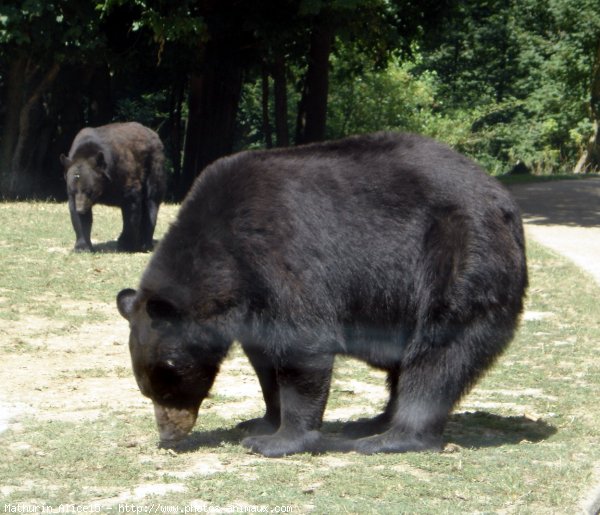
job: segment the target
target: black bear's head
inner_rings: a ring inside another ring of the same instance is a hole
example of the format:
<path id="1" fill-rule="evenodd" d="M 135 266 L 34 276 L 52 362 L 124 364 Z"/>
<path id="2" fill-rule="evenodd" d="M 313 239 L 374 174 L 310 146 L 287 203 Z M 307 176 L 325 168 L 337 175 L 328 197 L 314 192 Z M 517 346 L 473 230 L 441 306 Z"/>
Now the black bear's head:
<path id="1" fill-rule="evenodd" d="M 166 442 L 182 439 L 191 430 L 195 423 L 201 402 L 208 394 L 228 347 L 222 336 L 208 325 L 195 322 L 186 312 L 173 301 L 144 290 L 137 292 L 131 289 L 124 289 L 117 295 L 117 306 L 120 314 L 130 322 L 130 334 L 129 345 L 135 378 L 142 393 L 153 400 L 161 441 Z"/>
<path id="2" fill-rule="evenodd" d="M 78 157 L 72 159 L 62 154 L 60 159 L 65 171 L 65 178 L 67 185 L 67 192 L 70 198 L 74 199 L 76 211 L 80 214 L 84 214 L 88 212 L 104 191 L 106 183 L 111 181 L 108 168 L 103 152 L 100 151 L 89 157 Z"/>

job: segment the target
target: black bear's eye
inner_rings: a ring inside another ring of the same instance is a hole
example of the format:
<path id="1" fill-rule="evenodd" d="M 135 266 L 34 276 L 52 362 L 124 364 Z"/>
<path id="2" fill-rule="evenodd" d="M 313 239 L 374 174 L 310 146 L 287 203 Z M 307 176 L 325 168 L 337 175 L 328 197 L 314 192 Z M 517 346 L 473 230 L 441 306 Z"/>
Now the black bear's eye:
<path id="1" fill-rule="evenodd" d="M 158 363 L 152 370 L 150 374 L 150 380 L 155 393 L 164 399 L 169 398 L 182 380 L 181 376 L 175 368 L 172 362 Z"/>
<path id="2" fill-rule="evenodd" d="M 174 305 L 167 301 L 160 299 L 149 299 L 146 304 L 146 310 L 149 316 L 153 321 L 166 322 L 174 322 L 181 318 L 181 315 L 179 311 Z"/>

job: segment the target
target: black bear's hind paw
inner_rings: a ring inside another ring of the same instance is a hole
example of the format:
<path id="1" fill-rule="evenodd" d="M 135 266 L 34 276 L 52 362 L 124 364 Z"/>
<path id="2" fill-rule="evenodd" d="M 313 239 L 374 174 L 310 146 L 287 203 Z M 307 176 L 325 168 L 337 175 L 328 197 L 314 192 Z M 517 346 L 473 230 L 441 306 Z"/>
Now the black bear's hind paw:
<path id="1" fill-rule="evenodd" d="M 342 429 L 342 434 L 347 437 L 354 438 L 361 438 L 382 433 L 388 429 L 389 425 L 388 417 L 385 414 L 381 414 L 373 418 L 364 418 L 354 421 L 347 422 Z"/>
<path id="2" fill-rule="evenodd" d="M 354 442 L 354 450 L 359 453 L 364 454 L 387 453 L 397 453 L 427 451 L 427 450 L 438 451 L 442 450 L 442 442 L 441 438 L 432 436 L 419 436 L 403 433 L 390 429 L 384 433 L 364 438 L 359 439 Z"/>

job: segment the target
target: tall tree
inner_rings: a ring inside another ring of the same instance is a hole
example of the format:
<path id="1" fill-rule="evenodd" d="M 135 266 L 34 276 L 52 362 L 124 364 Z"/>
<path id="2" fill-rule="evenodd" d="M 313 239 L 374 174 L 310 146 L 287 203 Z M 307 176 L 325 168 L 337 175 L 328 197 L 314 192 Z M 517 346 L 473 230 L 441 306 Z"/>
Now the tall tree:
<path id="1" fill-rule="evenodd" d="M 277 77 L 280 84 L 294 71 L 302 71 L 298 79 L 300 98 L 297 106 L 295 140 L 296 144 L 325 139 L 330 71 L 332 65 L 331 56 L 348 46 L 352 46 L 355 52 L 362 55 L 376 68 L 383 68 L 389 63 L 391 56 L 400 54 L 409 55 L 414 43 L 418 42 L 438 21 L 452 0 L 432 1 L 428 0 L 418 3 L 402 0 L 305 0 L 299 3 L 295 24 L 288 25 L 288 30 L 282 31 L 290 39 L 282 41 L 280 27 L 277 32 L 265 31 L 263 44 L 275 64 L 271 69 L 279 71 L 275 80 L 275 104 L 276 120 L 283 117 L 285 103 L 277 98 Z M 347 80 L 353 80 L 355 76 L 349 75 Z"/>
<path id="2" fill-rule="evenodd" d="M 598 41 L 596 54 L 591 74 L 590 101 L 589 109 L 593 127 L 591 136 L 575 168 L 575 173 L 581 173 L 600 169 L 600 35 Z"/>
<path id="3" fill-rule="evenodd" d="M 330 12 L 323 11 L 316 16 L 311 28 L 310 47 L 308 53 L 308 64 L 304 80 L 301 99 L 298 107 L 296 135 L 296 142 L 300 144 L 323 140 L 325 136 L 328 92 L 329 82 L 329 59 L 332 48 L 334 33 L 334 23 Z"/>
<path id="4" fill-rule="evenodd" d="M 164 0 L 97 0 L 90 2 L 67 0 L 16 0 L 9 5 L 0 4 L 0 113 L 2 193 L 14 196 L 48 192 L 62 184 L 55 156 L 66 150 L 75 133 L 84 125 L 99 125 L 112 120 L 135 119 L 152 126 L 163 136 L 174 169 L 173 184 L 182 196 L 199 172 L 211 161 L 233 150 L 242 83 L 267 70 L 265 85 L 273 78 L 274 123 L 277 146 L 291 143 L 289 129 L 294 107 L 289 96 L 299 97 L 300 128 L 296 142 L 311 141 L 325 137 L 331 57 L 342 41 L 351 42 L 362 53 L 383 65 L 397 49 L 407 50 L 450 0 L 415 3 L 407 0 L 262 0 L 254 3 L 241 0 L 184 0 L 175 3 Z M 270 115 L 270 88 L 264 88 L 262 95 L 265 113 Z M 270 122 L 260 129 L 271 134 Z M 185 139 L 183 126 L 186 113 Z"/>
<path id="5" fill-rule="evenodd" d="M 2 93 L 5 109 L 0 123 L 1 139 L 0 167 L 2 192 L 9 196 L 24 196 L 43 191 L 58 181 L 46 171 L 57 170 L 48 161 L 48 157 L 61 139 L 60 134 L 54 129 L 60 116 L 69 112 L 68 99 L 60 94 L 60 84 L 70 79 L 76 84 L 83 82 L 83 75 L 75 77 L 68 63 L 80 59 L 84 61 L 103 44 L 97 36 L 97 23 L 93 4 L 86 2 L 75 3 L 64 0 L 49 2 L 22 0 L 0 5 L 0 60 L 8 72 Z M 76 91 L 69 101 L 77 101 Z M 63 132 L 69 133 L 71 128 L 65 127 Z"/>
<path id="6" fill-rule="evenodd" d="M 234 128 L 241 91 L 243 69 L 241 64 L 232 59 L 218 59 L 219 52 L 215 51 L 216 55 L 205 63 L 201 70 L 191 77 L 189 88 L 189 108 L 182 173 L 180 196 L 185 194 L 204 167 L 218 158 L 231 152 L 234 141 Z"/>

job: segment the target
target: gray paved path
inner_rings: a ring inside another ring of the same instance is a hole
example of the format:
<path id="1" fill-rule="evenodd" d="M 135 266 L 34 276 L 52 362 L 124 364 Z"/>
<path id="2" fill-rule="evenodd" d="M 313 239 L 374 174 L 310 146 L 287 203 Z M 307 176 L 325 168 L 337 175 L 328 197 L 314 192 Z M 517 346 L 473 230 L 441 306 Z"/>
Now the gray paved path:
<path id="1" fill-rule="evenodd" d="M 522 211 L 527 237 L 540 243 L 563 255 L 588 272 L 600 283 L 600 178 L 590 178 L 578 180 L 552 181 L 509 186 L 509 188 L 518 201 Z"/>

